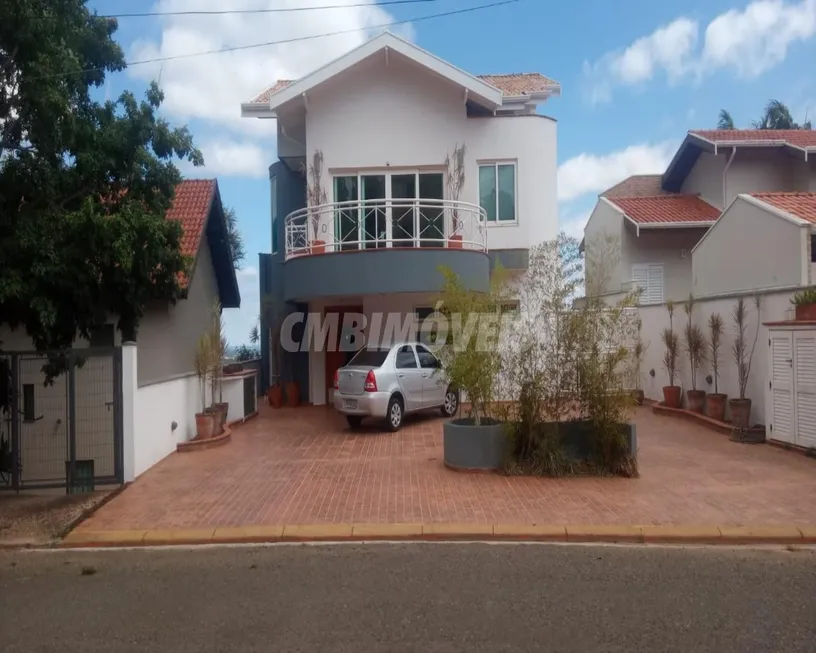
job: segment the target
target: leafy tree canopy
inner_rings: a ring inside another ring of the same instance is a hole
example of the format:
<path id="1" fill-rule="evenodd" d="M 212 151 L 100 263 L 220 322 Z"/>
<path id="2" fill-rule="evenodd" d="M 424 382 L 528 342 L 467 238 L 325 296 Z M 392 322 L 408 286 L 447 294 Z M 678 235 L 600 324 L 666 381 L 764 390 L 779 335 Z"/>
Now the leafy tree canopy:
<path id="1" fill-rule="evenodd" d="M 789 108 L 784 104 L 777 100 L 770 100 L 766 106 L 760 119 L 752 122 L 751 128 L 756 129 L 779 130 L 785 129 L 804 130 L 811 130 L 811 122 L 807 120 L 801 124 L 797 123 L 793 118 Z M 717 128 L 721 130 L 731 130 L 736 129 L 733 118 L 727 110 L 721 109 L 719 113 Z"/>
<path id="2" fill-rule="evenodd" d="M 175 302 L 180 292 L 178 279 L 186 264 L 179 251 L 180 226 L 164 217 L 181 174 L 172 162 L 175 156 L 201 166 L 203 160 L 187 128 L 173 128 L 156 114 L 164 96 L 156 84 L 151 84 L 141 102 L 127 91 L 114 101 L 96 101 L 91 97 L 93 89 L 103 85 L 106 74 L 125 68 L 123 52 L 113 38 L 118 23 L 89 12 L 84 0 L 4 0 L 0 5 L 0 323 L 24 328 L 39 351 L 70 346 L 78 333 L 84 337 L 114 314 L 124 338 L 134 339 L 147 302 L 154 300 Z"/>

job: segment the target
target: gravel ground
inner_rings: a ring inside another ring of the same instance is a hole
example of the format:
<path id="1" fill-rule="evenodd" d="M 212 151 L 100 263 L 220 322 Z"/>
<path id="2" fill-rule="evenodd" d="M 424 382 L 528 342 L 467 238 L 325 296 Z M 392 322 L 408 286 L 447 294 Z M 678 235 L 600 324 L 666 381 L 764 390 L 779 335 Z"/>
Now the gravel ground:
<path id="1" fill-rule="evenodd" d="M 24 493 L 18 494 L 6 493 L 0 494 L 0 545 L 12 546 L 45 545 L 52 543 L 63 535 L 66 529 L 78 519 L 93 510 L 110 495 L 113 490 L 101 490 L 87 494 L 68 496 L 63 492 L 28 494 Z"/>

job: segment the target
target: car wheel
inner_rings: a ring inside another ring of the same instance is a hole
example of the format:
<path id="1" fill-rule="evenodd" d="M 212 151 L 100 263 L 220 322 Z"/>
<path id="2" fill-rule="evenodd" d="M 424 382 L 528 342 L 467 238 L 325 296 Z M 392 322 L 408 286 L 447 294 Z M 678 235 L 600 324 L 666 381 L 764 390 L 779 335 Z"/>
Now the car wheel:
<path id="1" fill-rule="evenodd" d="M 349 427 L 353 429 L 357 428 L 362 424 L 363 417 L 358 415 L 347 415 L 346 417 Z"/>
<path id="2" fill-rule="evenodd" d="M 459 401 L 458 393 L 450 387 L 446 392 L 444 403 L 441 407 L 441 412 L 444 417 L 452 417 L 458 409 Z"/>
<path id="3" fill-rule="evenodd" d="M 403 419 L 404 408 L 401 399 L 397 396 L 392 396 L 388 404 L 386 420 L 389 430 L 393 432 L 397 431 L 400 429 Z"/>

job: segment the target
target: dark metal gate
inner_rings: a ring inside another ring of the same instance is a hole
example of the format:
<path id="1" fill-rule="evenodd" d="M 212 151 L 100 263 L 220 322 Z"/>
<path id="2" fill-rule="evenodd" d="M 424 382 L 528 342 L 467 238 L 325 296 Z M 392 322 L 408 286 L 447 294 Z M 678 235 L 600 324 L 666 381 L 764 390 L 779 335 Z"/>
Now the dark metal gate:
<path id="1" fill-rule="evenodd" d="M 67 493 L 90 491 L 98 485 L 123 483 L 122 358 L 121 347 L 97 347 L 71 350 L 44 355 L 33 352 L 0 352 L 0 489 L 20 490 L 65 487 Z"/>

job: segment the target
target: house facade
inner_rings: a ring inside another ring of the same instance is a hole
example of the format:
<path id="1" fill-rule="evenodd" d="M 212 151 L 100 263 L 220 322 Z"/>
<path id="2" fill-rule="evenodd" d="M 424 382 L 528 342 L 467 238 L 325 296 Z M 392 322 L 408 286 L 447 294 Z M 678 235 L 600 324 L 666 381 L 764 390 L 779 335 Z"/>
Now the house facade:
<path id="1" fill-rule="evenodd" d="M 275 347 L 287 316 L 303 313 L 341 321 L 347 315 L 361 315 L 364 341 L 386 344 L 397 336 L 379 328 L 377 315 L 400 315 L 403 324 L 431 314 L 443 282 L 442 267 L 450 268 L 468 287 L 488 290 L 491 272 L 498 264 L 516 275 L 526 269 L 529 246 L 554 237 L 557 230 L 556 121 L 535 112 L 538 106 L 561 91 L 558 84 L 538 73 L 474 76 L 387 32 L 299 80 L 281 80 L 241 107 L 244 117 L 277 119 L 278 161 L 270 166 L 272 252 L 260 257 L 264 384 L 277 375 L 299 382 L 301 400 L 323 405 L 330 397 L 335 370 L 347 361 L 351 352 L 321 351 L 309 324 L 295 323 L 291 334 L 301 350 L 278 357 Z"/>
<path id="2" fill-rule="evenodd" d="M 642 288 L 641 304 L 660 304 L 667 300 L 680 301 L 691 295 L 702 297 L 754 289 L 768 289 L 807 285 L 812 282 L 809 207 L 816 189 L 816 132 L 797 130 L 690 130 L 664 174 L 633 176 L 602 193 L 585 229 L 584 245 L 587 253 L 587 289 L 614 298 L 636 287 Z M 614 265 L 609 265 L 610 255 L 602 250 L 611 248 Z M 598 268 L 594 261 L 607 262 Z"/>

